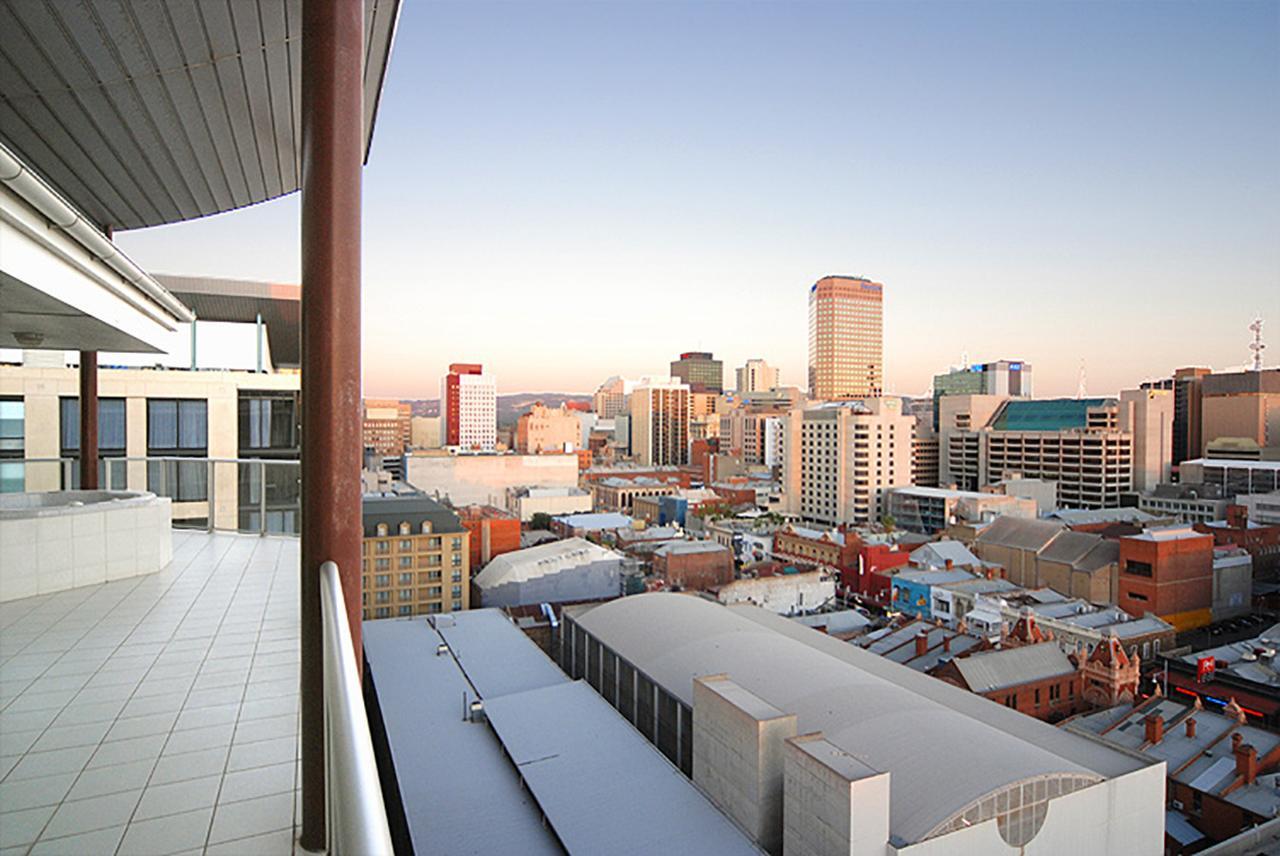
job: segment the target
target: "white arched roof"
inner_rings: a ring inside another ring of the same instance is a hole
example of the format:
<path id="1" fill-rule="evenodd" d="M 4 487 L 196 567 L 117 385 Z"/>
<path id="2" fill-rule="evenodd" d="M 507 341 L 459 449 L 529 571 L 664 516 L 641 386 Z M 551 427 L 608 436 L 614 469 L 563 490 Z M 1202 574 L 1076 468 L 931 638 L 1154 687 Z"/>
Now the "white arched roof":
<path id="1" fill-rule="evenodd" d="M 1092 769 L 974 715 L 976 700 L 999 721 L 998 706 L 844 643 L 838 657 L 744 616 L 744 612 L 689 595 L 654 593 L 622 598 L 582 612 L 573 617 L 586 631 L 691 707 L 694 677 L 721 673 L 782 711 L 797 714 L 799 733 L 822 731 L 827 740 L 874 769 L 891 773 L 890 833 L 908 843 L 931 837 L 960 811 L 1014 783 L 1041 778 L 1100 781 L 1105 777 Z M 921 677 L 932 685 L 926 694 L 910 685 Z M 859 656 L 876 660 L 875 669 L 858 667 Z M 953 693 L 961 695 L 954 706 L 946 702 Z M 1053 734 L 1060 733 L 1052 726 L 1035 723 Z"/>

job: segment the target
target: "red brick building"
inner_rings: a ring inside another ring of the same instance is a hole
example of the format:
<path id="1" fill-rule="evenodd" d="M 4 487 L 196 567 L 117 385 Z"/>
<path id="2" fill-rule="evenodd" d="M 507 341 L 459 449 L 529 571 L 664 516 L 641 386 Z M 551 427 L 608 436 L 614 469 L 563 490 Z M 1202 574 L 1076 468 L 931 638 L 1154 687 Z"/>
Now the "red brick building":
<path id="1" fill-rule="evenodd" d="M 734 578 L 732 551 L 714 541 L 680 541 L 667 544 L 653 552 L 652 570 L 671 587 L 687 590 L 705 590 L 731 582 Z"/>
<path id="2" fill-rule="evenodd" d="M 861 539 L 856 533 L 837 530 L 820 530 L 787 524 L 774 533 L 774 554 L 799 559 L 840 572 L 843 578 L 845 574 L 852 572 L 856 574 L 859 552 L 862 545 Z"/>
<path id="3" fill-rule="evenodd" d="M 1213 585 L 1213 536 L 1195 531 L 1190 525 L 1149 530 L 1141 534 L 1123 537 L 1119 541 L 1120 552 L 1117 594 L 1117 605 L 1137 618 L 1151 612 L 1173 625 L 1180 632 L 1209 624 L 1212 620 Z"/>
<path id="4" fill-rule="evenodd" d="M 973 653 L 946 662 L 931 673 L 936 677 L 1041 720 L 1055 722 L 1085 709 L 1081 669 L 1075 657 L 1066 653 L 1056 644 L 1049 642 Z"/>
<path id="5" fill-rule="evenodd" d="M 1191 703 L 1157 694 L 1135 702 L 1127 711 L 1115 708 L 1072 718 L 1062 728 L 1165 764 L 1168 808 L 1194 834 L 1179 836 L 1180 841 L 1166 835 L 1166 853 L 1196 852 L 1280 814 L 1280 792 L 1274 785 L 1274 774 L 1280 771 L 1280 734 L 1251 725 L 1241 707 L 1233 699 L 1215 710 L 1202 706 L 1198 699 Z M 1195 831 L 1204 838 L 1193 841 Z"/>
<path id="6" fill-rule="evenodd" d="M 1212 535 L 1216 546 L 1238 546 L 1252 556 L 1255 577 L 1271 578 L 1280 572 L 1280 525 L 1264 525 L 1250 522 L 1248 518 L 1248 510 L 1245 506 L 1232 504 L 1227 507 L 1226 521 L 1194 524 L 1197 531 Z"/>
<path id="7" fill-rule="evenodd" d="M 850 573 L 842 573 L 842 582 L 846 590 L 877 602 L 887 604 L 891 597 L 891 584 L 893 571 L 908 564 L 911 551 L 898 545 L 886 544 L 864 544 L 859 551 L 860 565 Z"/>
<path id="8" fill-rule="evenodd" d="M 457 514 L 462 524 L 470 533 L 471 568 L 477 573 L 490 561 L 497 556 L 520 549 L 521 524 L 518 516 L 492 506 L 472 505 L 459 510 Z"/>

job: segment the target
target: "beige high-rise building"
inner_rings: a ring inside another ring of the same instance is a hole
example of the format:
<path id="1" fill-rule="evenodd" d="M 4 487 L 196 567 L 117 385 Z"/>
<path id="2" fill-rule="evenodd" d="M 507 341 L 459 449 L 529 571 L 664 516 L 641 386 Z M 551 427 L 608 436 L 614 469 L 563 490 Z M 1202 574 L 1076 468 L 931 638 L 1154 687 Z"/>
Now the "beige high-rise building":
<path id="1" fill-rule="evenodd" d="M 811 398 L 822 401 L 843 400 L 880 396 L 883 390 L 883 313 L 882 309 L 883 285 L 866 279 L 843 276 L 827 276 L 819 280 L 811 287 L 809 299 L 809 389 Z"/>
<path id="2" fill-rule="evenodd" d="M 575 414 L 562 404 L 559 408 L 550 408 L 537 401 L 527 413 L 522 414 L 517 421 L 515 443 L 517 451 L 524 454 L 539 454 L 552 451 L 559 452 L 572 451 L 581 446 L 581 423 Z"/>
<path id="3" fill-rule="evenodd" d="M 780 385 L 780 376 L 779 369 L 771 366 L 763 359 L 749 359 L 745 365 L 736 369 L 736 390 L 739 394 L 759 392 L 766 392 Z"/>
<path id="4" fill-rule="evenodd" d="M 1262 459 L 1270 459 L 1280 448 L 1280 369 L 1268 369 L 1263 371 L 1246 371 L 1208 375 L 1202 379 L 1202 420 L 1201 453 L 1207 453 L 1211 444 L 1228 439 L 1243 439 L 1257 445 Z"/>
<path id="5" fill-rule="evenodd" d="M 939 485 L 954 485 L 963 490 L 977 490 L 1004 479 L 1008 473 L 1056 482 L 1058 508 L 1095 509 L 1119 506 L 1120 494 L 1132 491 L 1135 441 L 1133 431 L 1120 429 L 1124 409 L 1118 399 L 1013 399 L 992 395 L 949 395 L 941 397 Z M 1158 450 L 1158 441 L 1152 440 L 1152 447 Z"/>
<path id="6" fill-rule="evenodd" d="M 782 454 L 783 478 L 787 510 L 806 520 L 830 526 L 843 523 L 864 524 L 879 520 L 887 511 L 888 490 L 912 484 L 912 444 L 916 418 L 902 413 L 902 401 L 897 398 L 872 398 L 861 401 L 823 405 L 805 410 L 795 409 L 786 417 Z"/>
<path id="7" fill-rule="evenodd" d="M 600 419 L 612 419 L 620 414 L 625 415 L 628 411 L 628 399 L 637 382 L 617 376 L 612 376 L 602 383 L 593 395 L 592 402 L 592 409 Z"/>
<path id="8" fill-rule="evenodd" d="M 1174 392 L 1168 389 L 1137 389 L 1122 391 L 1120 399 L 1119 428 L 1132 434 L 1132 489 L 1143 492 L 1154 490 L 1157 484 L 1171 481 L 1174 410 L 1175 401 Z"/>
<path id="9" fill-rule="evenodd" d="M 684 465 L 689 461 L 690 406 L 690 390 L 688 385 L 673 379 L 644 379 L 630 394 L 630 427 L 631 449 L 639 464 L 645 466 Z"/>

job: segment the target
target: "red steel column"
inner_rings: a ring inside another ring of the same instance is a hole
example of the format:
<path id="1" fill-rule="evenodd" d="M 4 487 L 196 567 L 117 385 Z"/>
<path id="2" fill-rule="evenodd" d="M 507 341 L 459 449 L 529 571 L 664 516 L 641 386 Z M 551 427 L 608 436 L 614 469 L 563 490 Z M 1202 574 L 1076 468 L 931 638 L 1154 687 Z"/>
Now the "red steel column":
<path id="1" fill-rule="evenodd" d="M 98 367 L 96 351 L 81 351 L 79 366 L 79 460 L 80 490 L 98 490 Z"/>
<path id="2" fill-rule="evenodd" d="M 332 559 L 339 567 L 355 651 L 361 653 L 361 454 L 361 172 L 363 153 L 363 0 L 303 0 L 301 108 L 302 176 L 301 248 L 302 290 L 302 517 L 301 552 L 302 846 L 313 851 L 325 848 L 325 802 L 323 670 L 319 584 L 319 567 Z"/>

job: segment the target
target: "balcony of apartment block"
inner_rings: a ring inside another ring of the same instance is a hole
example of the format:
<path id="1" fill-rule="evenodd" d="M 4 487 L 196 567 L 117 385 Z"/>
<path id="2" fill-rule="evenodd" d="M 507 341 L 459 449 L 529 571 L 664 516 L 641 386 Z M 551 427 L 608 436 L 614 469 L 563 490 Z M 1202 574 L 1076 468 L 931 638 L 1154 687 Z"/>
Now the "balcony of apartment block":
<path id="1" fill-rule="evenodd" d="M 359 501 L 335 508 L 349 489 L 304 442 L 300 462 L 187 456 L 114 458 L 98 447 L 98 353 L 166 354 L 196 319 L 190 308 L 119 249 L 114 234 L 231 211 L 304 188 L 303 148 L 315 191 L 302 196 L 303 333 L 358 367 L 359 335 L 333 319 L 359 300 L 359 184 L 400 4 L 397 0 L 253 0 L 156 4 L 125 0 L 106 9 L 93 4 L 6 4 L 0 15 L 0 59 L 20 73 L 0 77 L 6 119 L 0 130 L 0 349 L 78 353 L 79 454 L 71 459 L 25 454 L 49 427 L 26 418 L 8 392 L 0 397 L 0 850 L 4 853 L 197 853 L 392 852 L 360 685 L 359 628 L 346 620 L 359 598 Z M 307 372 L 303 346 L 302 396 L 324 420 L 325 433 L 350 437 L 354 472 L 359 472 L 359 413 L 341 413 L 340 373 Z M 330 532 L 302 520 L 325 510 L 356 536 L 345 566 L 306 559 L 334 542 Z M 309 495 L 298 487 L 309 472 Z"/>

